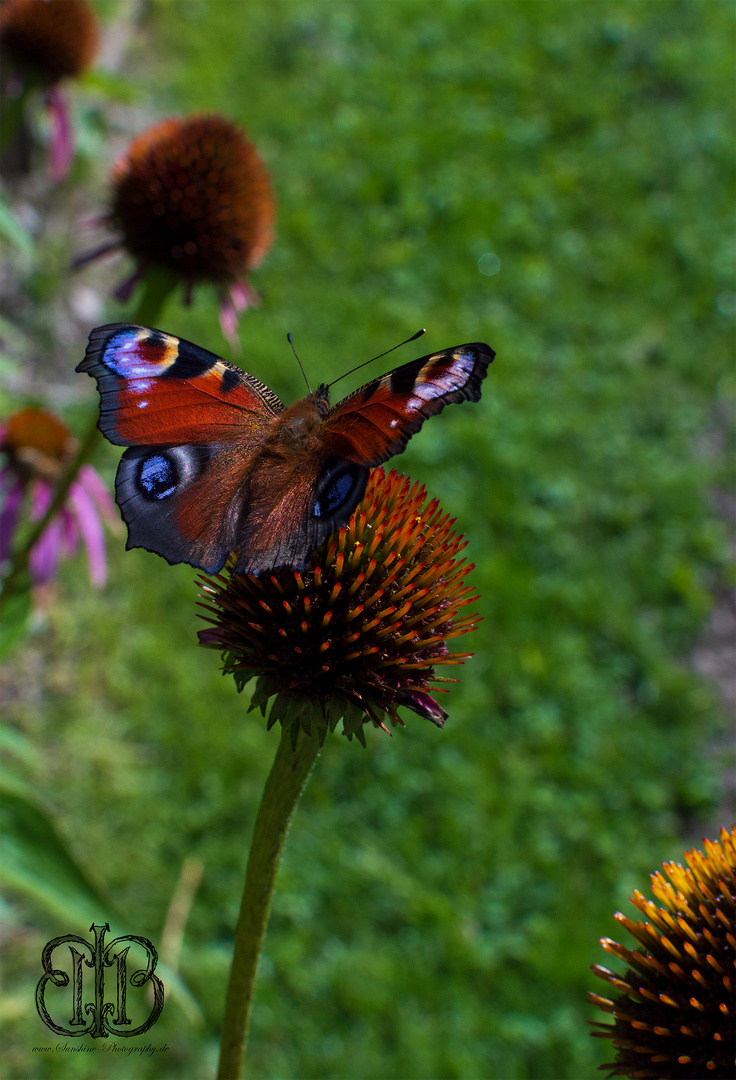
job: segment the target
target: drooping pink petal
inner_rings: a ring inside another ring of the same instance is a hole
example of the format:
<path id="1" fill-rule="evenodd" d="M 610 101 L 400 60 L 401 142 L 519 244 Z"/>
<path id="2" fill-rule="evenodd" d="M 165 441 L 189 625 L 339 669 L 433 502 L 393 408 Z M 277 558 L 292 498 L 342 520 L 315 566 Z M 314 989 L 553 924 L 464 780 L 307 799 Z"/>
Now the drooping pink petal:
<path id="1" fill-rule="evenodd" d="M 69 497 L 75 516 L 78 529 L 86 549 L 91 583 L 96 587 L 100 587 L 106 583 L 106 567 L 105 544 L 103 526 L 93 499 L 81 482 L 75 480 L 70 487 Z"/>
<path id="2" fill-rule="evenodd" d="M 238 322 L 238 313 L 234 304 L 228 295 L 221 293 L 220 298 L 219 318 L 222 331 L 227 340 L 232 344 L 235 342 Z"/>
<path id="3" fill-rule="evenodd" d="M 231 343 L 235 343 L 239 315 L 249 307 L 260 304 L 260 298 L 246 279 L 231 284 L 226 291 L 220 291 L 220 307 L 219 311 L 221 328 L 224 335 Z"/>
<path id="4" fill-rule="evenodd" d="M 259 302 L 259 298 L 249 286 L 246 282 L 237 281 L 230 286 L 230 297 L 235 308 L 236 312 L 240 313 L 246 310 L 251 303 Z"/>
<path id="5" fill-rule="evenodd" d="M 97 213 L 84 215 L 78 219 L 77 223 L 81 229 L 96 229 L 108 226 L 110 222 L 110 216 L 106 213 L 102 214 L 98 212 Z"/>
<path id="6" fill-rule="evenodd" d="M 29 570 L 33 581 L 37 584 L 44 584 L 55 576 L 62 550 L 63 538 L 63 523 L 60 516 L 56 516 L 49 524 L 30 552 L 29 561 Z"/>
<path id="7" fill-rule="evenodd" d="M 66 507 L 62 507 L 60 511 L 60 515 L 62 526 L 62 554 L 67 557 L 71 557 L 76 553 L 79 537 L 79 531 L 74 514 Z"/>
<path id="8" fill-rule="evenodd" d="M 131 275 L 118 285 L 114 291 L 113 295 L 119 302 L 124 303 L 129 300 L 136 285 L 143 275 L 143 268 L 139 268 Z"/>
<path id="9" fill-rule="evenodd" d="M 417 689 L 409 689 L 401 692 L 397 695 L 397 703 L 406 706 L 419 715 L 429 720 L 439 727 L 443 727 L 448 714 L 428 693 Z"/>
<path id="10" fill-rule="evenodd" d="M 36 521 L 42 518 L 51 503 L 53 492 L 53 488 L 49 480 L 38 478 L 32 483 L 31 496 L 30 520 Z"/>
<path id="11" fill-rule="evenodd" d="M 115 240 L 116 241 L 105 242 L 92 250 L 76 257 L 72 261 L 71 266 L 72 270 L 76 270 L 89 263 L 108 254 L 121 249 L 121 241 Z"/>
<path id="12" fill-rule="evenodd" d="M 85 463 L 80 468 L 77 480 L 94 500 L 100 513 L 111 524 L 116 526 L 119 522 L 119 516 L 116 508 L 107 486 L 98 473 L 90 464 Z"/>
<path id="13" fill-rule="evenodd" d="M 24 481 L 16 477 L 10 469 L 5 469 L 0 477 L 0 498 L 2 498 L 2 506 L 0 510 L 0 562 L 8 558 L 11 554 L 16 525 L 20 508 L 22 504 L 26 486 Z"/>
<path id="14" fill-rule="evenodd" d="M 49 524 L 31 550 L 29 557 L 29 570 L 34 583 L 43 584 L 55 575 L 61 551 L 63 539 L 63 525 L 58 514 Z M 31 490 L 31 504 L 29 514 L 30 520 L 37 521 L 43 517 L 53 497 L 53 487 L 48 479 L 38 478 L 33 482 Z"/>
<path id="15" fill-rule="evenodd" d="M 58 85 L 52 85 L 47 92 L 46 99 L 49 108 L 50 118 L 49 168 L 52 179 L 57 182 L 64 178 L 70 169 L 74 152 L 71 119 L 69 107 L 64 94 Z"/>

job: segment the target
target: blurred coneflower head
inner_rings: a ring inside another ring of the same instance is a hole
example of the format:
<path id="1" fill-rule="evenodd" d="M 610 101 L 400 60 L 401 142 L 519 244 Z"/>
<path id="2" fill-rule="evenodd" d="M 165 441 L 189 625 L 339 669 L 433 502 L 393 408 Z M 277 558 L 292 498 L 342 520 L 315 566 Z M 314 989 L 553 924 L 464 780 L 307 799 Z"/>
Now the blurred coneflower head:
<path id="1" fill-rule="evenodd" d="M 596 964 L 592 970 L 619 992 L 613 1000 L 590 993 L 589 1000 L 614 1017 L 614 1025 L 596 1024 L 595 1036 L 611 1039 L 618 1052 L 615 1062 L 601 1066 L 616 1075 L 640 1078 L 696 1080 L 733 1077 L 736 1071 L 734 1052 L 736 1042 L 734 982 L 736 955 L 736 826 L 729 832 L 722 828 L 719 842 L 704 840 L 705 853 L 694 849 L 684 854 L 688 868 L 673 862 L 664 865 L 665 877 L 659 871 L 651 876 L 651 889 L 661 908 L 635 890 L 631 901 L 648 921 L 634 922 L 618 912 L 615 917 L 642 947 L 631 951 L 607 938 L 600 939 L 604 949 L 629 965 L 623 977 Z"/>
<path id="2" fill-rule="evenodd" d="M 215 114 L 165 119 L 136 137 L 111 171 L 112 197 L 107 222 L 121 233 L 121 238 L 78 260 L 78 264 L 117 248 L 124 248 L 136 259 L 137 271 L 122 287 L 119 294 L 123 299 L 149 269 L 162 271 L 184 284 L 187 303 L 194 285 L 211 282 L 219 292 L 222 330 L 232 339 L 240 312 L 257 298 L 246 279 L 249 272 L 259 264 L 272 244 L 275 207 L 269 175 L 256 149 L 233 122 Z"/>
<path id="3" fill-rule="evenodd" d="M 321 739 L 342 720 L 344 733 L 365 743 L 362 725 L 369 721 L 387 731 L 383 718 L 404 726 L 397 710 L 404 706 L 442 728 L 448 714 L 431 695 L 442 689 L 432 684 L 458 681 L 434 673 L 437 667 L 459 665 L 472 653 L 449 652 L 447 641 L 475 629 L 479 616 L 460 613 L 479 597 L 465 579 L 473 567 L 458 557 L 467 542 L 451 529 L 454 523 L 420 485 L 379 467 L 372 472 L 364 497 L 348 523 L 314 552 L 305 571 L 280 567 L 269 577 L 223 575 L 200 579 L 209 628 L 199 632 L 200 644 L 223 651 L 225 673 L 233 674 L 239 689 L 257 676 L 251 705 L 264 711 L 270 698 L 269 727 L 278 720 L 296 735 L 300 726 L 309 734 L 315 726 Z"/>
<path id="4" fill-rule="evenodd" d="M 97 18 L 87 0 L 7 0 L 0 7 L 0 40 L 4 61 L 4 92 L 8 99 L 19 99 L 25 91 L 36 86 L 43 90 L 51 121 L 49 145 L 49 166 L 53 178 L 58 181 L 68 172 L 73 156 L 72 130 L 68 103 L 59 84 L 63 79 L 79 77 L 93 62 L 99 45 L 99 30 Z M 5 114 L 5 123 L 11 123 L 10 116 Z"/>
<path id="5" fill-rule="evenodd" d="M 0 427 L 0 453 L 6 458 L 0 469 L 0 565 L 12 555 L 17 531 L 23 520 L 24 504 L 29 500 L 28 518 L 32 522 L 41 520 L 51 505 L 58 481 L 76 449 L 76 443 L 69 430 L 58 417 L 42 409 L 28 408 L 14 413 Z M 28 565 L 32 581 L 41 585 L 54 577 L 61 557 L 73 555 L 81 538 L 87 550 L 90 578 L 93 585 L 101 586 L 106 580 L 106 563 L 103 518 L 116 529 L 119 525 L 117 513 L 104 482 L 90 464 L 83 464 L 70 486 L 66 501 L 51 519 L 30 552 Z"/>

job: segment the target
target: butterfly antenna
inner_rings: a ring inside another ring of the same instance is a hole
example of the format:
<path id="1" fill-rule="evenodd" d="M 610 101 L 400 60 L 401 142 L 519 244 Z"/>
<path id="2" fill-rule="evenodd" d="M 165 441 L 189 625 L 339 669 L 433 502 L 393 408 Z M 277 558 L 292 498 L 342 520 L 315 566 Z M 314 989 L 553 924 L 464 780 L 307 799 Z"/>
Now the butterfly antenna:
<path id="1" fill-rule="evenodd" d="M 329 385 L 330 390 L 335 384 L 354 372 L 397 349 L 421 337 L 426 331 L 426 329 L 421 329 L 404 341 L 394 346 L 382 353 L 362 363 L 340 376 Z"/>
<path id="2" fill-rule="evenodd" d="M 301 362 L 298 356 L 294 347 L 291 333 L 287 333 L 287 339 L 291 347 L 298 364 L 302 372 L 309 393 L 312 393 L 305 371 Z"/>

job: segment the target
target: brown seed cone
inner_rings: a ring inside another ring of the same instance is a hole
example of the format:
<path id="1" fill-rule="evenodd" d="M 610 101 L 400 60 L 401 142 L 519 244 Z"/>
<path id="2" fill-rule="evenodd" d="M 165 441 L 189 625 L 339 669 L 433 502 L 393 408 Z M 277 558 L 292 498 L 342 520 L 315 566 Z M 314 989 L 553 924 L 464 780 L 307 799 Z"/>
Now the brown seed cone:
<path id="1" fill-rule="evenodd" d="M 736 1035 L 734 996 L 734 966 L 736 962 L 736 825 L 730 832 L 722 828 L 719 842 L 704 840 L 705 854 L 695 849 L 684 854 L 689 870 L 674 862 L 663 865 L 669 881 L 659 872 L 652 875 L 652 891 L 663 906 L 659 907 L 635 890 L 631 903 L 650 921 L 636 923 L 617 912 L 616 918 L 643 947 L 632 951 L 607 938 L 600 939 L 605 950 L 627 963 L 628 969 L 623 977 L 596 964 L 592 970 L 620 993 L 614 1000 L 590 993 L 589 999 L 615 1018 L 615 1025 L 595 1024 L 597 1037 L 610 1038 L 619 1051 L 615 1062 L 601 1066 L 616 1075 L 663 1080 L 701 1080 L 706 1077 L 731 1078 L 735 1073 L 734 1046 Z"/>
<path id="2" fill-rule="evenodd" d="M 125 246 L 143 266 L 151 263 L 191 282 L 208 281 L 224 286 L 239 280 L 262 260 L 272 243 L 275 205 L 268 173 L 258 153 L 235 124 L 215 114 L 171 119 L 158 123 L 134 139 L 112 171 L 113 196 L 109 220 L 123 232 Z"/>
<path id="3" fill-rule="evenodd" d="M 320 736 L 342 719 L 345 732 L 363 739 L 362 726 L 368 721 L 385 728 L 381 716 L 403 725 L 396 709 L 403 705 L 441 727 L 448 714 L 432 697 L 434 683 L 457 681 L 436 675 L 436 667 L 461 664 L 471 653 L 450 653 L 446 641 L 475 629 L 479 616 L 460 614 L 478 596 L 464 579 L 474 567 L 458 557 L 466 542 L 451 529 L 454 523 L 420 485 L 382 469 L 374 469 L 363 499 L 346 525 L 313 554 L 305 571 L 281 567 L 269 577 L 219 575 L 200 579 L 211 628 L 200 632 L 200 644 L 223 651 L 226 673 L 233 673 L 240 690 L 254 676 L 260 677 L 251 702 L 265 712 L 266 701 L 276 695 L 269 719 L 310 729 L 316 707 L 323 721 Z"/>
<path id="4" fill-rule="evenodd" d="M 37 69 L 48 83 L 53 83 L 65 77 L 78 77 L 93 61 L 99 45 L 99 29 L 97 19 L 87 0 L 9 0 L 0 7 L 0 41 L 12 58 L 23 66 Z"/>

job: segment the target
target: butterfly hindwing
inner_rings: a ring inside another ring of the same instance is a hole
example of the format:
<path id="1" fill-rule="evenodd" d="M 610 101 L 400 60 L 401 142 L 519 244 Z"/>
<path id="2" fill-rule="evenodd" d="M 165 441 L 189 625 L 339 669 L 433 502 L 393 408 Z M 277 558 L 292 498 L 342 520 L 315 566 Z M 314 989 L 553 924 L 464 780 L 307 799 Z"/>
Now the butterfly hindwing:
<path id="1" fill-rule="evenodd" d="M 494 351 L 483 343 L 471 343 L 425 356 L 395 369 L 360 388 L 333 407 L 325 419 L 325 448 L 333 458 L 356 462 L 372 468 L 403 451 L 409 438 L 418 431 L 426 419 L 438 413 L 448 404 L 465 400 L 478 401 L 481 394 L 481 384 L 495 355 Z"/>
<path id="2" fill-rule="evenodd" d="M 121 459 L 116 479 L 116 498 L 129 532 L 128 547 L 141 547 L 164 556 L 170 563 L 188 562 L 209 572 L 219 570 L 236 544 L 238 525 L 252 460 L 284 406 L 265 384 L 200 347 L 162 332 L 139 326 L 112 323 L 92 331 L 85 357 L 76 369 L 96 377 L 101 400 L 99 428 L 112 443 L 130 446 Z"/>
<path id="3" fill-rule="evenodd" d="M 247 517 L 243 518 L 235 572 L 259 574 L 276 566 L 306 567 L 312 552 L 347 521 L 364 493 L 370 469 L 352 462 L 332 461 L 317 453 L 295 455 L 279 464 L 264 460 L 252 473 Z"/>

